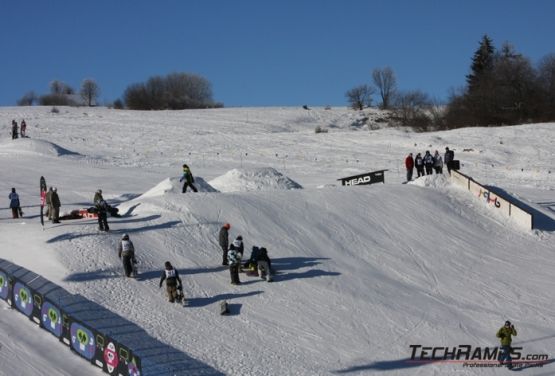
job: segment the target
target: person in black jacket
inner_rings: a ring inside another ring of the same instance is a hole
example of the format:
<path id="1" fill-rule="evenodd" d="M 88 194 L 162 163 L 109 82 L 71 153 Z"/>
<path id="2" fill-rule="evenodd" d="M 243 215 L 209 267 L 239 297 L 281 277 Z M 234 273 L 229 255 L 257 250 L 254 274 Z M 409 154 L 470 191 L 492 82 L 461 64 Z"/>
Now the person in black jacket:
<path id="1" fill-rule="evenodd" d="M 135 269 L 133 265 L 137 263 L 135 256 L 135 252 L 133 243 L 130 239 L 128 234 L 124 234 L 121 240 L 118 245 L 118 257 L 123 261 L 124 272 L 127 277 L 132 277 L 130 276 L 136 277 L 135 273 Z"/>
<path id="2" fill-rule="evenodd" d="M 60 223 L 59 219 L 59 215 L 61 204 L 57 191 L 57 188 L 53 188 L 50 199 L 52 210 L 52 223 Z"/>
<path id="3" fill-rule="evenodd" d="M 448 173 L 451 174 L 452 167 L 452 163 L 454 159 L 454 151 L 449 149 L 449 147 L 446 147 L 445 150 L 446 150 L 443 161 L 447 167 Z"/>
<path id="4" fill-rule="evenodd" d="M 262 279 L 266 279 L 267 283 L 272 281 L 271 272 L 271 261 L 267 254 L 267 249 L 263 247 L 261 247 L 259 252 L 257 256 L 257 265 L 259 274 Z"/>
<path id="5" fill-rule="evenodd" d="M 172 303 L 176 301 L 179 302 L 183 299 L 182 288 L 182 282 L 180 278 L 177 270 L 173 267 L 169 261 L 165 261 L 165 269 L 162 273 L 159 285 L 160 289 L 165 279 L 166 281 L 166 290 L 169 301 Z"/>
<path id="6" fill-rule="evenodd" d="M 102 199 L 96 203 L 96 207 L 98 219 L 99 229 L 101 231 L 109 231 L 109 228 L 107 220 L 107 214 L 109 207 L 109 206 L 105 200 Z"/>
<path id="7" fill-rule="evenodd" d="M 228 263 L 227 254 L 229 246 L 228 231 L 230 229 L 230 225 L 229 223 L 225 223 L 220 230 L 219 235 L 219 245 L 221 246 L 223 254 L 222 259 L 222 265 L 228 265 Z"/>

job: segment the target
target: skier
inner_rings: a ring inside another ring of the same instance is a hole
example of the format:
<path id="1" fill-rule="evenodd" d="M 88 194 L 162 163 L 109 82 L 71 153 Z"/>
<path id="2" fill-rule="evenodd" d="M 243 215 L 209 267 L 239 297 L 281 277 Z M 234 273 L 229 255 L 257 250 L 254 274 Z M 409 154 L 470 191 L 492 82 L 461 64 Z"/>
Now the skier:
<path id="1" fill-rule="evenodd" d="M 506 364 L 509 369 L 513 369 L 511 354 L 510 356 L 511 350 L 512 335 L 517 336 L 517 332 L 514 326 L 510 321 L 506 321 L 503 327 L 502 327 L 497 331 L 496 336 L 500 339 L 501 345 L 501 354 L 499 359 L 502 364 Z"/>
<path id="2" fill-rule="evenodd" d="M 15 188 L 11 188 L 11 192 L 9 195 L 10 203 L 10 207 L 12 211 L 12 215 L 14 219 L 16 219 L 20 217 L 18 216 L 23 216 L 23 213 L 20 206 L 19 196 L 18 195 Z"/>
<path id="3" fill-rule="evenodd" d="M 452 164 L 453 159 L 454 161 L 454 151 L 450 150 L 448 146 L 444 149 L 446 150 L 444 157 L 444 163 L 446 164 L 449 175 L 451 174 Z"/>
<path id="4" fill-rule="evenodd" d="M 436 174 L 442 174 L 443 162 L 442 158 L 438 151 L 436 149 L 434 156 L 434 167 L 433 165 Z"/>
<path id="5" fill-rule="evenodd" d="M 415 164 L 417 172 L 417 177 L 424 176 L 424 164 L 423 159 L 421 155 L 421 153 L 417 153 L 416 157 L 415 158 Z"/>
<path id="6" fill-rule="evenodd" d="M 136 273 L 134 265 L 137 263 L 135 256 L 134 244 L 130 240 L 128 234 L 124 234 L 121 239 L 118 245 L 118 258 L 122 259 L 125 275 L 130 278 L 131 276 L 136 277 Z"/>
<path id="7" fill-rule="evenodd" d="M 241 254 L 232 245 L 228 251 L 227 256 L 229 263 L 229 267 L 231 280 L 231 284 L 235 285 L 239 285 L 241 283 L 239 279 L 239 271 L 241 263 Z"/>
<path id="8" fill-rule="evenodd" d="M 423 158 L 424 164 L 426 171 L 426 175 L 432 175 L 433 171 L 434 161 L 433 157 L 428 150 L 427 152 L 426 150 L 425 155 Z"/>
<path id="9" fill-rule="evenodd" d="M 181 302 L 183 298 L 182 286 L 182 282 L 180 278 L 177 270 L 173 267 L 169 261 L 165 261 L 165 269 L 162 273 L 159 285 L 161 289 L 164 280 L 166 280 L 166 291 L 170 302 L 172 303 L 176 301 Z"/>
<path id="10" fill-rule="evenodd" d="M 406 178 L 407 182 L 412 180 L 413 171 L 414 167 L 414 163 L 413 154 L 411 153 L 409 153 L 405 160 L 405 166 L 407 171 L 406 174 Z"/>
<path id="11" fill-rule="evenodd" d="M 101 199 L 97 202 L 96 206 L 98 219 L 99 229 L 101 231 L 109 231 L 109 228 L 107 220 L 107 213 L 109 206 L 105 200 Z"/>
<path id="12" fill-rule="evenodd" d="M 26 137 L 26 124 L 25 120 L 22 120 L 20 124 L 20 129 L 21 137 L 24 138 Z"/>
<path id="13" fill-rule="evenodd" d="M 60 223 L 59 218 L 59 213 L 61 205 L 61 203 L 59 197 L 57 193 L 57 188 L 53 188 L 51 195 L 50 201 L 51 203 L 52 213 L 51 215 L 52 223 Z"/>
<path id="14" fill-rule="evenodd" d="M 185 180 L 182 190 L 182 193 L 186 193 L 187 189 L 189 185 L 194 192 L 198 192 L 197 188 L 193 185 L 194 181 L 194 178 L 187 164 L 183 164 L 183 176 L 179 179 L 180 183 L 181 181 Z"/>
<path id="15" fill-rule="evenodd" d="M 222 265 L 228 265 L 228 263 L 227 254 L 229 245 L 228 234 L 228 230 L 230 229 L 230 225 L 229 223 L 225 223 L 220 230 L 219 235 L 219 244 L 221 247 L 223 256 Z"/>

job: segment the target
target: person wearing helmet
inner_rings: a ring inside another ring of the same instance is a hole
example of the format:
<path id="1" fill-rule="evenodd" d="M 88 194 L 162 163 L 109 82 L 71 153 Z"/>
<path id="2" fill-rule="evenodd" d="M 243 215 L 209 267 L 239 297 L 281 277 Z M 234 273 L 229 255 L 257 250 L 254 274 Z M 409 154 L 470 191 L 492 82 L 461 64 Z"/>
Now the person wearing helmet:
<path id="1" fill-rule="evenodd" d="M 512 335 L 517 336 L 517 332 L 514 326 L 510 321 L 506 321 L 503 327 L 502 326 L 495 335 L 500 339 L 501 347 L 501 352 L 499 360 L 502 364 L 506 364 L 509 369 L 512 369 L 513 365 L 512 364 L 511 351 Z"/>
<path id="2" fill-rule="evenodd" d="M 229 223 L 225 223 L 220 230 L 219 235 L 219 245 L 221 246 L 222 250 L 223 257 L 222 261 L 222 265 L 228 265 L 228 263 L 227 254 L 229 245 L 228 234 L 228 230 L 230 229 L 230 225 Z"/>
<path id="3" fill-rule="evenodd" d="M 244 251 L 243 237 L 240 235 L 236 237 L 236 238 L 232 243 L 229 248 L 229 249 L 233 249 L 239 253 L 242 259 Z"/>
<path id="4" fill-rule="evenodd" d="M 183 174 L 179 181 L 181 182 L 181 181 L 185 180 L 185 182 L 182 188 L 182 193 L 186 193 L 188 185 L 194 192 L 198 192 L 197 188 L 193 185 L 194 181 L 194 178 L 188 165 L 184 164 L 183 165 Z"/>
<path id="5" fill-rule="evenodd" d="M 231 279 L 231 284 L 235 285 L 239 285 L 241 283 L 239 279 L 239 271 L 241 263 L 241 254 L 237 251 L 236 247 L 232 244 L 229 249 L 227 256 L 229 264 L 230 275 Z"/>
<path id="6" fill-rule="evenodd" d="M 175 301 L 179 302 L 183 299 L 182 286 L 182 282 L 179 276 L 177 269 L 175 269 L 169 261 L 165 261 L 165 268 L 162 273 L 159 285 L 160 289 L 162 286 L 165 279 L 166 281 L 166 290 L 169 302 L 174 303 Z"/>
<path id="7" fill-rule="evenodd" d="M 134 246 L 130 239 L 128 234 L 124 234 L 121 239 L 118 245 L 118 258 L 122 259 L 124 270 L 126 277 L 136 277 L 136 271 L 133 265 L 137 263 L 135 256 Z"/>

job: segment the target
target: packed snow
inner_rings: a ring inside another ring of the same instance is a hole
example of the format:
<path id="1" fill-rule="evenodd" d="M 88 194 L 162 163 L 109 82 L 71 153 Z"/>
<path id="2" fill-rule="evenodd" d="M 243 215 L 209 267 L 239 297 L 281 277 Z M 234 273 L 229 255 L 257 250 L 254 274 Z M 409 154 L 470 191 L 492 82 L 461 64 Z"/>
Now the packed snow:
<path id="1" fill-rule="evenodd" d="M 357 126 L 363 114 L 340 108 L 237 108 L 206 110 L 141 112 L 95 108 L 62 108 L 56 115 L 47 107 L 0 107 L 0 192 L 6 192 L 0 210 L 0 257 L 25 267 L 100 305 L 144 331 L 141 348 L 162 348 L 178 357 L 168 374 L 237 375 L 497 375 L 508 371 L 498 368 L 469 368 L 457 363 L 410 363 L 411 345 L 453 347 L 464 344 L 493 347 L 500 344 L 494 333 L 509 319 L 519 331 L 512 344 L 523 347 L 523 352 L 553 355 L 555 344 L 555 172 L 553 168 L 555 123 L 492 128 L 471 128 L 429 133 L 415 133 L 402 129 Z M 103 372 L 77 356 L 55 338 L 0 301 L 0 375 L 99 375 Z M 527 231 L 496 215 L 484 202 L 452 184 L 445 175 L 431 175 L 405 184 L 404 158 L 409 152 L 442 151 L 448 146 L 453 149 L 464 173 L 517 199 L 535 212 L 536 229 Z M 223 267 L 217 232 L 226 221 L 231 224 L 230 241 L 242 234 L 247 257 L 252 246 L 266 246 L 276 272 L 272 283 L 240 273 L 241 286 L 230 285 L 229 271 Z M 98 232 L 95 219 L 64 220 L 59 224 L 46 223 L 43 231 L 39 219 L 39 176 L 58 189 L 63 211 L 91 207 L 94 193 L 99 187 L 110 204 L 118 207 L 122 218 L 109 218 L 110 233 Z M 157 283 L 165 261 L 170 261 L 180 271 L 188 306 L 169 303 Z M 115 249 L 123 233 L 129 234 L 136 247 L 140 277 L 127 280 Z M 385 169 L 385 184 L 341 187 L 338 178 Z M 181 193 L 181 164 L 189 164 L 200 192 Z M 7 195 L 14 186 L 20 195 L 25 217 L 12 220 Z M 29 138 L 12 140 L 9 135 L 10 121 L 26 119 Z M 523 369 L 529 375 L 554 375 L 555 365 L 550 361 L 541 368 Z M 219 316 L 219 302 L 227 300 L 231 314 Z M 330 130 L 326 133 L 314 133 L 317 126 Z"/>

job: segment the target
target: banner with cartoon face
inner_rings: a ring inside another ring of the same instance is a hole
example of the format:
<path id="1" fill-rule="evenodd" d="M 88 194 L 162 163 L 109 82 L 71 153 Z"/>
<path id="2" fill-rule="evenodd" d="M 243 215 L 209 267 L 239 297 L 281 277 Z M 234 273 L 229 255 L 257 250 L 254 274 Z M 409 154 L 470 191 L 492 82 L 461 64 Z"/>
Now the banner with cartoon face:
<path id="1" fill-rule="evenodd" d="M 77 353 L 90 361 L 92 360 L 95 354 L 96 347 L 95 344 L 95 338 L 93 334 L 89 329 L 82 325 L 76 322 L 72 322 L 70 326 L 71 340 L 71 346 Z"/>
<path id="2" fill-rule="evenodd" d="M 16 282 L 14 286 L 13 294 L 13 298 L 15 303 L 16 308 L 21 312 L 27 316 L 30 317 L 33 312 L 33 306 L 34 308 L 32 294 L 29 288 L 20 282 Z"/>
<path id="3" fill-rule="evenodd" d="M 62 315 L 60 310 L 55 306 L 49 302 L 45 301 L 42 307 L 41 312 L 41 321 L 43 328 L 49 331 L 54 335 L 59 338 L 62 334 Z"/>
<path id="4" fill-rule="evenodd" d="M 8 278 L 6 274 L 2 271 L 0 271 L 0 299 L 4 300 L 8 300 L 7 299 L 9 295 L 9 289 Z"/>

